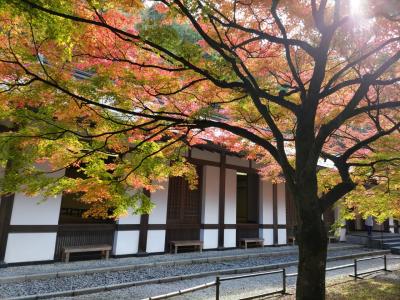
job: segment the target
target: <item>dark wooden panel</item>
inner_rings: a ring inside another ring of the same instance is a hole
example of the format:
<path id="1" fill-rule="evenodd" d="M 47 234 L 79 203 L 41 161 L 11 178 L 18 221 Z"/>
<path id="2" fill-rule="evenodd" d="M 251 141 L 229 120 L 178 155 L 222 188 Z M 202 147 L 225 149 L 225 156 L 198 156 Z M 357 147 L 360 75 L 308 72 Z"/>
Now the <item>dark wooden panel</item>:
<path id="1" fill-rule="evenodd" d="M 55 253 L 55 260 L 61 259 L 61 252 L 63 247 L 70 246 L 80 246 L 98 244 L 106 244 L 113 245 L 115 228 L 116 228 L 115 224 L 64 224 L 59 226 L 57 237 Z M 76 258 L 77 256 L 84 257 L 91 257 L 97 254 L 91 254 L 89 255 L 84 253 L 74 255 Z"/>
<path id="2" fill-rule="evenodd" d="M 383 227 L 383 231 L 386 232 L 390 232 L 389 220 L 387 220 L 389 219 L 385 220 L 382 227 Z"/>
<path id="3" fill-rule="evenodd" d="M 185 186 L 183 178 L 179 177 L 171 177 L 170 179 L 169 177 L 168 197 L 167 218 L 170 222 L 173 220 L 179 220 L 180 218 L 180 205 L 181 199 L 183 196 Z"/>
<path id="4" fill-rule="evenodd" d="M 256 173 L 248 173 L 248 218 L 247 216 L 248 222 L 251 222 L 258 223 L 259 215 L 258 211 L 259 211 L 259 175 Z"/>
<path id="5" fill-rule="evenodd" d="M 348 229 L 345 229 L 349 232 L 356 231 L 356 227 L 355 220 L 346 220 L 346 228 Z"/>
<path id="6" fill-rule="evenodd" d="M 181 241 L 184 240 L 200 240 L 201 204 L 201 167 L 197 167 L 196 171 L 198 175 L 199 181 L 197 189 L 190 191 L 188 183 L 183 177 L 171 177 L 169 181 L 167 215 L 167 225 L 165 249 L 168 250 L 169 242 L 173 240 Z"/>
<path id="7" fill-rule="evenodd" d="M 171 177 L 169 180 L 168 199 L 167 218 L 167 223 L 188 224 L 200 224 L 201 210 L 201 169 L 197 167 L 197 171 L 199 179 L 199 183 L 197 188 L 190 191 L 188 182 L 182 177 Z"/>
<path id="8" fill-rule="evenodd" d="M 259 236 L 259 224 L 254 224 L 247 223 L 243 224 L 237 224 L 236 227 L 237 228 L 236 233 L 236 239 L 238 240 L 242 238 L 258 238 Z"/>

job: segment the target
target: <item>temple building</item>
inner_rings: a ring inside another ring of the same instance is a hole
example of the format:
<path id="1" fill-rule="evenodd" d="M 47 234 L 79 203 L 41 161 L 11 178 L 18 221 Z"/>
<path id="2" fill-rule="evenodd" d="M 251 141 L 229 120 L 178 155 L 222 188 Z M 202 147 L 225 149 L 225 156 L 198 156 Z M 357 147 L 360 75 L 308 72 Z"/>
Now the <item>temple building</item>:
<path id="1" fill-rule="evenodd" d="M 70 194 L 64 193 L 45 201 L 40 196 L 30 197 L 20 193 L 2 197 L 0 204 L 0 263 L 5 264 L 28 263 L 60 260 L 62 248 L 68 246 L 99 244 L 112 244 L 112 254 L 116 257 L 153 254 L 169 252 L 169 241 L 192 240 L 202 240 L 204 249 L 229 249 L 237 247 L 239 239 L 255 237 L 263 239 L 265 246 L 286 245 L 293 236 L 296 222 L 293 202 L 284 183 L 275 184 L 261 179 L 254 161 L 244 159 L 236 155 L 204 146 L 191 149 L 187 159 L 196 166 L 200 178 L 197 190 L 190 190 L 187 182 L 182 177 L 174 177 L 165 182 L 163 188 L 149 195 L 155 207 L 149 215 L 131 215 L 115 220 L 86 219 L 81 217 L 86 208 Z M 328 227 L 338 218 L 338 209 L 333 209 L 323 215 Z M 345 226 L 340 231 L 340 240 L 345 240 Z"/>

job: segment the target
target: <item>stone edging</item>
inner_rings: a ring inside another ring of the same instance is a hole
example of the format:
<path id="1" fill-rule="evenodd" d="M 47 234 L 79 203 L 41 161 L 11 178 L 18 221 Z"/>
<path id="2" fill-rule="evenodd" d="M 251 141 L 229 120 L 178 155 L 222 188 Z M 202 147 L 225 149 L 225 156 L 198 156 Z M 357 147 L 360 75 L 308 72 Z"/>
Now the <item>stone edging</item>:
<path id="1" fill-rule="evenodd" d="M 297 254 L 299 250 L 286 250 L 284 251 L 275 251 L 268 253 L 257 253 L 222 256 L 207 257 L 191 259 L 183 259 L 175 261 L 169 261 L 141 264 L 133 264 L 118 266 L 103 267 L 88 269 L 69 270 L 56 272 L 21 275 L 2 277 L 0 277 L 0 284 L 6 283 L 25 282 L 23 281 L 50 279 L 80 275 L 88 275 L 101 272 L 112 272 L 132 270 L 141 268 L 145 268 L 161 266 L 173 266 L 189 264 L 209 263 L 225 261 L 231 261 L 251 258 L 255 257 L 278 256 Z M 338 250 L 342 250 L 364 248 L 364 245 L 342 245 L 327 251 Z"/>
<path id="2" fill-rule="evenodd" d="M 207 272 L 203 272 L 186 275 L 169 277 L 158 279 L 154 279 L 139 281 L 95 287 L 49 293 L 7 298 L 4 300 L 19 300 L 48 299 L 58 297 L 71 297 L 109 291 L 143 285 L 165 283 L 210 276 L 225 275 L 230 275 L 234 274 L 255 272 L 288 267 L 297 265 L 299 261 L 293 261 L 291 262 L 266 265 L 254 267 L 248 267 Z M 328 258 L 327 262 L 335 261 L 345 259 L 359 258 L 376 255 L 390 254 L 390 250 L 378 250 L 356 254 L 352 254 Z"/>

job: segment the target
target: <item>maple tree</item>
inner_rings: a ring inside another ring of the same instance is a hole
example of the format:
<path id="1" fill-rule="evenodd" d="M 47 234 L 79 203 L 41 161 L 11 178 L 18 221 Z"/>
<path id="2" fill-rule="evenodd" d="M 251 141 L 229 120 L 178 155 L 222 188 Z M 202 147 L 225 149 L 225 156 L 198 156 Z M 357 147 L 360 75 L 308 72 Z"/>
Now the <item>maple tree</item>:
<path id="1" fill-rule="evenodd" d="M 294 197 L 298 227 L 299 259 L 299 274 L 297 282 L 297 299 L 324 299 L 327 238 L 321 214 L 344 197 L 349 207 L 356 207 L 363 215 L 372 214 L 382 218 L 399 215 L 399 171 L 400 103 L 398 99 L 400 78 L 399 23 L 400 6 L 396 0 L 369 1 L 311 0 L 307 1 L 165 0 L 156 1 L 50 0 L 1 0 L 0 5 L 0 65 L 1 160 L 8 163 L 6 176 L 2 182 L 3 193 L 19 190 L 29 193 L 57 194 L 62 191 L 84 193 L 82 200 L 92 205 L 89 214 L 104 217 L 122 216 L 132 206 L 136 213 L 148 212 L 152 205 L 141 190 L 154 190 L 169 176 L 185 176 L 193 186 L 197 183 L 194 168 L 183 158 L 188 146 L 211 141 L 257 161 L 263 166 L 259 173 L 273 180 L 285 180 Z M 77 178 L 47 175 L 72 166 L 83 174 Z M 321 170 L 318 163 L 321 159 L 330 160 L 335 167 Z"/>

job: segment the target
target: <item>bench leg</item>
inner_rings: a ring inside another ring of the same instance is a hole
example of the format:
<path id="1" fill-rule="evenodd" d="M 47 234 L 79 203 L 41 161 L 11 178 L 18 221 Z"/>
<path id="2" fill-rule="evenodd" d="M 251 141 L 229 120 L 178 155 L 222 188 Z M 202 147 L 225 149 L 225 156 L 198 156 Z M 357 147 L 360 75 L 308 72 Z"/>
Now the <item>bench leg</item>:
<path id="1" fill-rule="evenodd" d="M 203 248 L 201 244 L 199 247 L 200 253 L 202 253 L 202 248 Z"/>
<path id="2" fill-rule="evenodd" d="M 105 259 L 108 260 L 109 258 L 109 250 L 106 250 L 105 253 Z"/>
<path id="3" fill-rule="evenodd" d="M 65 254 L 65 263 L 68 263 L 69 262 L 70 254 L 71 253 L 67 252 Z"/>
<path id="4" fill-rule="evenodd" d="M 245 249 L 247 249 L 247 242 L 245 240 L 244 244 L 245 242 Z"/>
<path id="5" fill-rule="evenodd" d="M 175 244 L 175 249 L 174 253 L 177 254 L 178 248 L 177 244 L 176 246 Z"/>

